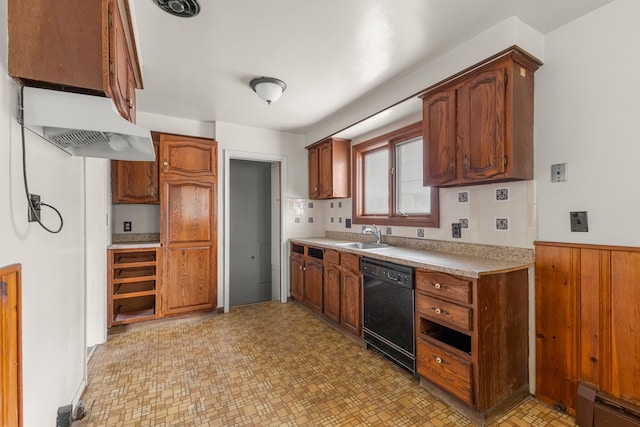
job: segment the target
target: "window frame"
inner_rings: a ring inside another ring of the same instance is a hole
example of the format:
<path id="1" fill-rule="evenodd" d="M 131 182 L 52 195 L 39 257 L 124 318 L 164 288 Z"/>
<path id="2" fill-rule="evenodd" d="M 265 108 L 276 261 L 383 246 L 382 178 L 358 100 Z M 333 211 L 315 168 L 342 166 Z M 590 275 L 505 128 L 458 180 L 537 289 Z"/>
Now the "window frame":
<path id="1" fill-rule="evenodd" d="M 371 214 L 364 214 L 364 158 L 366 154 L 381 150 L 387 150 L 389 162 L 388 171 L 395 167 L 396 161 L 396 145 L 422 136 L 422 121 L 398 129 L 353 146 L 352 151 L 352 218 L 354 224 L 372 224 L 435 228 L 439 228 L 439 187 L 430 187 L 431 214 L 408 214 L 404 215 L 397 213 L 396 200 L 396 190 L 395 173 L 388 173 L 388 193 L 389 199 L 388 204 L 389 210 L 387 215 Z"/>

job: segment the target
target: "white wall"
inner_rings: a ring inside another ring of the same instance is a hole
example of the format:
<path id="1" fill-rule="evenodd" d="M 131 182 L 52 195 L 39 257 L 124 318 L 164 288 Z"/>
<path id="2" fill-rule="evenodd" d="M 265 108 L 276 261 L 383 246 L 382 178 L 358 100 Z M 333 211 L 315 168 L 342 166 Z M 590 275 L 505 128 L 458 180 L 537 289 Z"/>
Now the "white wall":
<path id="1" fill-rule="evenodd" d="M 112 209 L 113 220 L 112 225 L 114 234 L 127 234 L 130 232 L 124 232 L 124 222 L 127 221 L 131 222 L 131 233 L 143 234 L 152 233 L 159 233 L 160 227 L 160 207 L 156 204 L 113 204 Z"/>
<path id="2" fill-rule="evenodd" d="M 636 0 L 617 0 L 547 35 L 545 41 L 545 63 L 536 74 L 535 147 L 535 174 L 538 184 L 538 240 L 636 246 L 640 244 L 640 236 L 634 226 L 640 206 L 637 187 L 640 182 L 640 127 L 638 123 L 640 116 L 640 81 L 638 74 L 640 67 L 640 3 Z M 588 211 L 589 232 L 570 232 L 569 211 Z M 550 183 L 550 166 L 556 163 L 568 163 L 568 181 L 563 183 Z"/>
<path id="3" fill-rule="evenodd" d="M 22 335 L 24 427 L 41 427 L 54 426 L 58 407 L 68 404 L 78 397 L 83 387 L 86 354 L 85 343 L 85 228 L 84 159 L 70 157 L 27 131 L 26 139 L 28 184 L 30 192 L 41 195 L 42 201 L 58 208 L 64 219 L 64 226 L 59 234 L 49 234 L 35 223 L 27 223 L 27 206 L 22 179 L 20 125 L 16 122 L 17 86 L 7 75 L 6 60 L 6 39 L 3 39 L 0 72 L 0 197 L 3 203 L 0 213 L 0 265 L 22 263 Z M 43 222 L 53 229 L 58 228 L 58 218 L 50 209 L 42 208 Z M 6 35 L 6 2 L 2 2 L 0 14 L 0 34 Z"/>
<path id="4" fill-rule="evenodd" d="M 86 284 L 86 346 L 91 347 L 106 342 L 107 338 L 107 293 L 104 286 L 107 282 L 107 260 L 105 254 L 105 249 L 111 242 L 111 228 L 109 222 L 110 217 L 108 214 L 111 200 L 110 191 L 110 185 L 109 160 L 93 158 L 86 158 L 84 171 L 85 175 L 85 240 Z"/>

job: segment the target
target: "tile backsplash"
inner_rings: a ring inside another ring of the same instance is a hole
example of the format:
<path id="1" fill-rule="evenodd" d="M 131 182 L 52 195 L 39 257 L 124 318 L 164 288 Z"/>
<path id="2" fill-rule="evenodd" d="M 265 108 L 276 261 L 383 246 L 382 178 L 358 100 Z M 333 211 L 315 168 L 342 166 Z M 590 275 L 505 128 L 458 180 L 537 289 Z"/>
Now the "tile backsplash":
<path id="1" fill-rule="evenodd" d="M 381 227 L 384 235 L 452 241 L 451 223 L 461 223 L 462 237 L 454 241 L 462 242 L 526 248 L 532 248 L 537 235 L 536 216 L 535 181 L 521 181 L 515 182 L 440 189 L 440 227 L 436 229 L 432 228 L 400 227 Z M 345 228 L 345 219 L 352 219 L 352 199 L 334 199 L 325 201 L 315 200 L 313 209 L 305 209 L 297 215 L 301 217 L 303 225 L 307 226 L 304 231 L 318 235 L 324 235 L 324 231 L 356 232 L 361 229 L 361 224 L 354 224 L 352 229 Z M 314 217 L 313 224 L 308 224 L 306 218 L 309 214 Z M 297 201 L 304 202 L 304 199 L 290 199 L 290 205 Z M 297 237 L 309 237 L 314 234 L 305 234 Z"/>
<path id="2" fill-rule="evenodd" d="M 298 198 L 287 198 L 286 216 L 288 235 L 291 237 L 305 237 L 320 236 L 324 235 L 325 227 L 325 219 L 323 214 L 325 201 L 314 200 Z"/>

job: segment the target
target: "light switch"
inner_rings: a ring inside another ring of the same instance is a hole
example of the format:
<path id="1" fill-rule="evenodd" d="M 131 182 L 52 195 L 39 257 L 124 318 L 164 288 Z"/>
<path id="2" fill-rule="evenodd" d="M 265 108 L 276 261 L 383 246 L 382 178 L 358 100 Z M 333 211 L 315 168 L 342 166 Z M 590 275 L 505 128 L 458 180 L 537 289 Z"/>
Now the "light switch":
<path id="1" fill-rule="evenodd" d="M 560 182 L 567 182 L 567 175 L 566 177 L 567 170 L 567 163 L 561 163 L 559 164 L 555 164 L 551 166 L 551 182 L 555 183 Z"/>

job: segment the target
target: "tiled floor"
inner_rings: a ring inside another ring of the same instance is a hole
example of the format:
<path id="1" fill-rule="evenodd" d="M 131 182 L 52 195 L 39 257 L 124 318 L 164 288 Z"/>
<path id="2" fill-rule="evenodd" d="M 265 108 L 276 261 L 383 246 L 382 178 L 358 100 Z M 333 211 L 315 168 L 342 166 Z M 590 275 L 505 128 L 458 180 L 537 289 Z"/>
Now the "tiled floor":
<path id="1" fill-rule="evenodd" d="M 472 426 L 471 422 L 420 387 L 417 380 L 382 357 L 361 347 L 294 303 L 271 302 L 231 309 L 229 314 L 181 319 L 140 324 L 124 332 L 110 335 L 107 343 L 98 347 L 90 361 L 88 387 L 83 399 L 91 410 L 89 416 L 73 426 L 408 426 Z M 574 426 L 573 420 L 530 398 L 496 423 L 505 426 Z"/>

